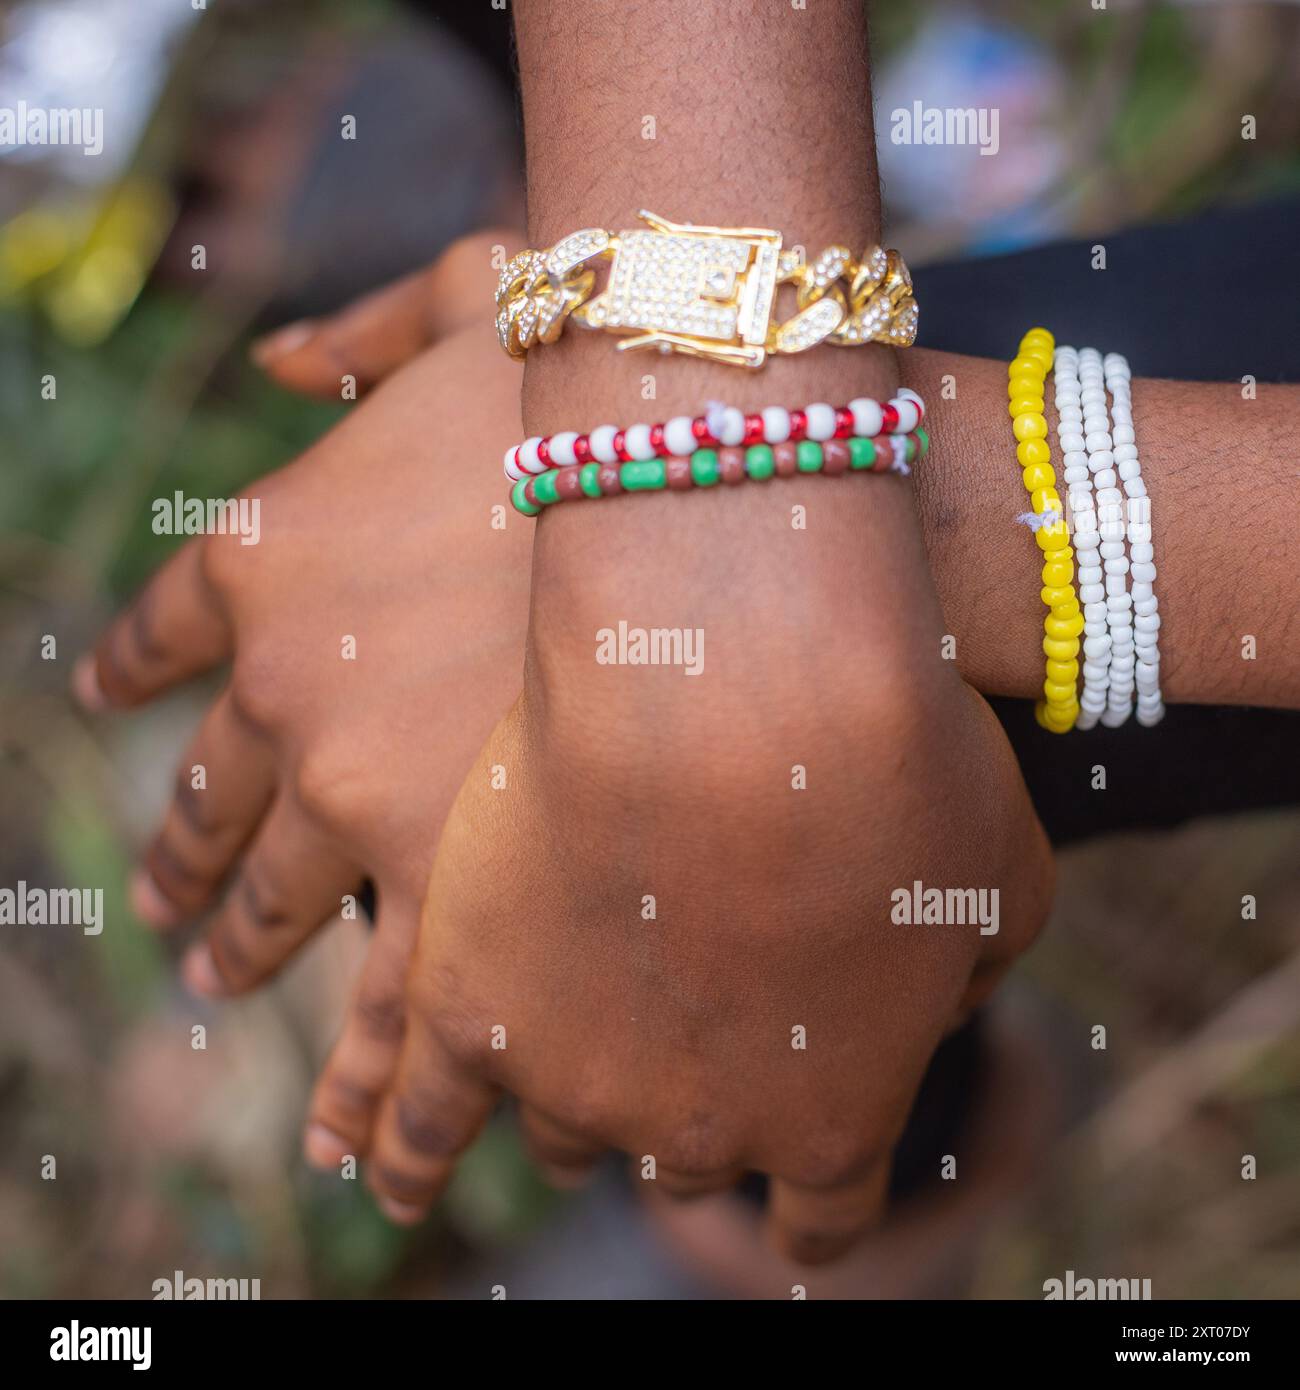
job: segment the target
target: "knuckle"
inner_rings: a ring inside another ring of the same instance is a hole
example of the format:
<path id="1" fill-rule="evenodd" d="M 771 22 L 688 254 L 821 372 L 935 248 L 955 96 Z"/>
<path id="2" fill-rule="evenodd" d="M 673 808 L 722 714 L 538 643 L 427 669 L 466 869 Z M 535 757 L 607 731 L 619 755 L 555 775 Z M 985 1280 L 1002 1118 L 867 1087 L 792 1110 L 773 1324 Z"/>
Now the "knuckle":
<path id="1" fill-rule="evenodd" d="M 704 1178 L 734 1167 L 735 1147 L 723 1132 L 707 1122 L 698 1122 L 676 1133 L 659 1146 L 659 1164 L 684 1178 Z"/>
<path id="2" fill-rule="evenodd" d="M 210 836 L 223 828 L 221 821 L 215 810 L 216 800 L 204 789 L 196 788 L 193 784 L 190 766 L 182 766 L 177 772 L 173 789 L 173 804 L 180 818 L 193 833 L 200 836 Z"/>
<path id="3" fill-rule="evenodd" d="M 423 999 L 420 1010 L 423 1021 L 437 1042 L 455 1062 L 467 1068 L 477 1068 L 491 1057 L 491 1024 L 482 1012 L 453 996 L 440 994 L 431 999 Z"/>
<path id="4" fill-rule="evenodd" d="M 297 801 L 311 817 L 327 824 L 340 820 L 354 800 L 352 793 L 356 776 L 356 757 L 344 747 L 324 745 L 312 747 L 304 754 L 294 771 L 294 790 Z"/>
<path id="5" fill-rule="evenodd" d="M 444 1121 L 442 1108 L 433 1097 L 427 1103 L 416 1096 L 405 1094 L 396 1098 L 394 1115 L 397 1132 L 408 1149 L 425 1158 L 445 1159 L 454 1157 L 466 1147 L 470 1137 L 460 1129 Z"/>
<path id="6" fill-rule="evenodd" d="M 250 923 L 259 931 L 272 931 L 290 924 L 293 920 L 292 897 L 277 884 L 264 868 L 247 871 L 240 879 L 238 891 L 241 906 Z"/>
<path id="7" fill-rule="evenodd" d="M 838 1187 L 860 1176 L 874 1159 L 874 1149 L 857 1136 L 838 1134 L 828 1137 L 802 1152 L 790 1175 L 800 1185 L 814 1190 Z"/>
<path id="8" fill-rule="evenodd" d="M 357 999 L 355 1007 L 358 1022 L 365 1034 L 374 1041 L 392 1044 L 399 1043 L 405 1034 L 407 1013 L 404 996 L 399 989 L 388 990 L 364 992 Z"/>

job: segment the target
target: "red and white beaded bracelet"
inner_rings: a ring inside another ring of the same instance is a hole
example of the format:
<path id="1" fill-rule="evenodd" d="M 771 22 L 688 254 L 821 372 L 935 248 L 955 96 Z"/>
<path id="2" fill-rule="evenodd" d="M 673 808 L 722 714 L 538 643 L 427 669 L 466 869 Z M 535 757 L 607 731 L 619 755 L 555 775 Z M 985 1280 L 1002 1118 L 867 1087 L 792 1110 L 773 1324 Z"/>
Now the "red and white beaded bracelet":
<path id="1" fill-rule="evenodd" d="M 807 439 L 817 443 L 853 437 L 904 436 L 916 431 L 924 417 L 924 403 L 916 393 L 905 387 L 885 405 L 868 398 L 856 398 L 841 408 L 818 402 L 792 412 L 776 405 L 748 415 L 735 407 L 714 403 L 699 417 L 678 416 L 660 424 L 636 424 L 624 429 L 605 424 L 585 434 L 568 431 L 545 437 L 532 437 L 506 451 L 504 463 L 505 476 L 515 481 L 558 467 L 589 463 L 610 465 L 672 457 L 687 457 L 700 448 L 753 446 L 762 443 L 773 445 Z"/>

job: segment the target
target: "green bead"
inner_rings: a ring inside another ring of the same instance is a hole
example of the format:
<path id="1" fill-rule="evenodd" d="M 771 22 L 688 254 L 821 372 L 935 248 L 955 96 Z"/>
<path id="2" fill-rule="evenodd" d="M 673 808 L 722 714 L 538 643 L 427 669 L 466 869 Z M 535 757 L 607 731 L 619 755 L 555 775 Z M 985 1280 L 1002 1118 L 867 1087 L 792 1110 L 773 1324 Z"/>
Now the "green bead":
<path id="1" fill-rule="evenodd" d="M 746 470 L 750 478 L 758 480 L 767 479 L 773 476 L 775 467 L 773 450 L 769 444 L 755 444 L 746 449 L 745 460 Z"/>
<path id="2" fill-rule="evenodd" d="M 719 482 L 720 470 L 717 452 L 710 449 L 698 449 L 690 457 L 692 479 L 695 485 L 703 487 L 711 486 Z"/>
<path id="3" fill-rule="evenodd" d="M 918 426 L 915 432 L 919 445 L 920 456 L 923 457 L 928 453 L 929 443 L 929 439 L 928 432 L 923 428 Z"/>
<path id="4" fill-rule="evenodd" d="M 633 461 L 623 465 L 620 474 L 620 479 L 623 489 L 627 491 L 663 489 L 666 484 L 666 464 L 661 458 L 643 461 Z"/>
<path id="5" fill-rule="evenodd" d="M 549 505 L 559 500 L 556 485 L 557 469 L 550 469 L 534 478 L 534 494 L 538 504 Z"/>
<path id="6" fill-rule="evenodd" d="M 823 453 L 820 443 L 810 440 L 802 440 L 797 444 L 796 459 L 798 470 L 802 472 L 816 472 L 821 470 L 823 465 Z"/>
<path id="7" fill-rule="evenodd" d="M 600 464 L 595 463 L 587 463 L 580 468 L 579 481 L 581 489 L 587 497 L 596 498 L 602 496 L 599 484 L 598 477 Z"/>
<path id="8" fill-rule="evenodd" d="M 853 436 L 847 440 L 850 457 L 850 466 L 854 469 L 870 469 L 875 461 L 875 445 L 870 438 Z"/>
<path id="9" fill-rule="evenodd" d="M 511 491 L 511 499 L 514 506 L 521 514 L 528 516 L 536 516 L 541 509 L 526 499 L 525 492 L 529 479 L 525 478 L 516 482 Z"/>
<path id="10" fill-rule="evenodd" d="M 905 462 L 910 464 L 916 460 L 917 456 L 917 443 L 911 436 L 905 437 Z"/>

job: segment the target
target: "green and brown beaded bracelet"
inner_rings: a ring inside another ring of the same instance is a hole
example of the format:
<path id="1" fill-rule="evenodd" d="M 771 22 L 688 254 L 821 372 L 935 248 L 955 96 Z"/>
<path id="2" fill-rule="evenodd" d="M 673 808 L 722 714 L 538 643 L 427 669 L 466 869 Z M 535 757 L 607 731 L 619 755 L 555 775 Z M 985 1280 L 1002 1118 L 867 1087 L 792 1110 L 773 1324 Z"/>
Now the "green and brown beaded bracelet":
<path id="1" fill-rule="evenodd" d="M 612 464 L 587 463 L 553 468 L 516 482 L 511 491 L 512 504 L 524 515 L 533 516 L 556 502 L 617 495 L 626 492 L 669 490 L 679 491 L 803 474 L 839 475 L 849 471 L 905 472 L 928 452 L 928 432 L 919 427 L 910 434 L 828 440 L 823 443 L 805 439 L 773 445 L 761 443 L 747 447 L 701 448 L 687 457 L 674 456 Z"/>

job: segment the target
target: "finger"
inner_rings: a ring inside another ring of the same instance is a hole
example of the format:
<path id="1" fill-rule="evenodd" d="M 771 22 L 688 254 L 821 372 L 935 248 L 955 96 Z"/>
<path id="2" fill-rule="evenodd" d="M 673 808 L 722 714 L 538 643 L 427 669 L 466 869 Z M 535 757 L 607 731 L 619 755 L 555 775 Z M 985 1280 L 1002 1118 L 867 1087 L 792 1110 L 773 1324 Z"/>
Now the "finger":
<path id="1" fill-rule="evenodd" d="M 216 666 L 231 655 L 231 630 L 202 575 L 200 543 L 190 542 L 169 559 L 124 612 L 104 631 L 93 652 L 79 660 L 73 674 L 73 691 L 84 707 L 92 710 L 109 705 L 128 707 L 147 701 L 168 688 Z"/>
<path id="2" fill-rule="evenodd" d="M 422 351 L 431 342 L 428 272 L 417 272 L 362 298 L 330 317 L 297 322 L 256 342 L 252 349 L 253 358 L 280 386 L 306 395 L 339 400 L 344 375 L 355 377 L 359 394 L 369 389 Z"/>
<path id="3" fill-rule="evenodd" d="M 714 1193 L 728 1191 L 739 1183 L 745 1174 L 742 1168 L 728 1169 L 706 1174 L 686 1174 L 657 1165 L 655 1183 L 658 1189 L 672 1197 L 683 1200 L 687 1200 Z"/>
<path id="4" fill-rule="evenodd" d="M 815 1188 L 776 1178 L 771 1183 L 768 1212 L 768 1233 L 777 1249 L 790 1259 L 802 1264 L 825 1263 L 843 1254 L 879 1221 L 885 1207 L 891 1159 L 888 1155 L 872 1162 L 864 1173 L 848 1181 L 828 1187 Z"/>
<path id="5" fill-rule="evenodd" d="M 390 902 L 381 890 L 376 928 L 356 990 L 347 1010 L 341 1032 L 314 1088 L 304 1132 L 304 1154 L 310 1164 L 320 1168 L 336 1168 L 346 1155 L 368 1154 L 380 1103 L 393 1081 L 406 1029 L 405 979 L 419 924 L 418 905 Z"/>
<path id="6" fill-rule="evenodd" d="M 173 800 L 132 881 L 131 900 L 135 914 L 156 927 L 169 927 L 208 908 L 239 853 L 255 831 L 273 796 L 275 775 L 271 749 L 236 713 L 227 690 L 209 711 L 178 767 Z"/>
<path id="7" fill-rule="evenodd" d="M 606 1146 L 588 1139 L 532 1106 L 520 1105 L 519 1122 L 527 1150 L 545 1179 L 551 1186 L 564 1190 L 570 1190 L 584 1185 L 590 1177 Z"/>
<path id="8" fill-rule="evenodd" d="M 495 1088 L 469 1073 L 446 1049 L 423 1023 L 411 1018 L 394 1085 L 382 1104 L 375 1132 L 367 1180 L 385 1214 L 397 1224 L 411 1225 L 422 1219 L 452 1177 L 457 1159 L 475 1138 L 490 1114 L 495 1098 Z"/>
<path id="9" fill-rule="evenodd" d="M 189 988 L 201 995 L 230 995 L 245 992 L 272 975 L 319 926 L 339 911 L 343 895 L 355 889 L 364 873 L 341 857 L 332 844 L 314 828 L 291 798 L 280 795 L 264 819 L 222 903 L 210 922 L 205 940 L 191 949 L 182 966 L 182 976 Z"/>

